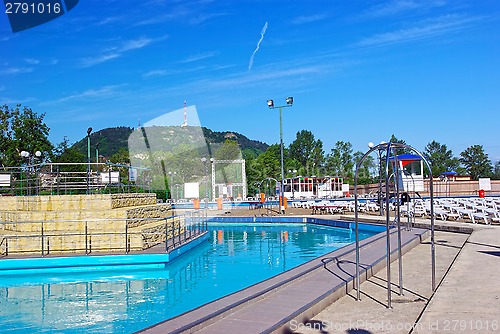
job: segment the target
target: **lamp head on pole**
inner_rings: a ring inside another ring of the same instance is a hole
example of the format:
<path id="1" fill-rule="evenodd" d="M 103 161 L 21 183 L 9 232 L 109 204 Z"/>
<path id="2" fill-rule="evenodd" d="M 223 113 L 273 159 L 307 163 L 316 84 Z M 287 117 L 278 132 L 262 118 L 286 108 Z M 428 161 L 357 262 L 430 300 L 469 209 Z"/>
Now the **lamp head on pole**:
<path id="1" fill-rule="evenodd" d="M 35 155 L 38 159 L 42 154 L 40 151 L 36 151 L 35 154 Z"/>
<path id="2" fill-rule="evenodd" d="M 90 136 L 90 134 L 92 131 L 92 127 L 89 127 L 87 130 L 87 135 Z"/>
<path id="3" fill-rule="evenodd" d="M 30 153 L 29 155 L 29 152 L 25 151 L 21 151 L 20 156 L 25 158 L 29 157 Z"/>
<path id="4" fill-rule="evenodd" d="M 289 106 L 293 105 L 293 97 L 287 97 L 286 100 L 287 105 L 291 105 Z"/>
<path id="5" fill-rule="evenodd" d="M 274 101 L 272 99 L 268 99 L 270 100 L 267 100 L 267 104 L 269 108 L 273 108 L 274 106 Z"/>
<path id="6" fill-rule="evenodd" d="M 369 148 L 373 148 L 374 147 L 374 143 L 373 142 L 369 142 L 368 145 Z"/>

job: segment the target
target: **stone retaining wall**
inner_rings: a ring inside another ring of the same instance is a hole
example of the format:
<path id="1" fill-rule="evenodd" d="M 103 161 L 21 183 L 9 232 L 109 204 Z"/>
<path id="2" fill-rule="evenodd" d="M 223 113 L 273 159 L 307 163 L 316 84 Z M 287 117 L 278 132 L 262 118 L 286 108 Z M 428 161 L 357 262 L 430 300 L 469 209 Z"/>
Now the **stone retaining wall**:
<path id="1" fill-rule="evenodd" d="M 171 216 L 171 204 L 158 204 L 151 206 L 146 206 L 135 208 L 129 209 L 126 211 L 127 225 L 129 229 L 135 227 L 152 222 L 147 220 L 148 218 L 152 220 L 155 218 L 163 218 Z"/>
<path id="2" fill-rule="evenodd" d="M 103 194 L 81 195 L 58 195 L 36 196 L 20 196 L 14 197 L 0 196 L 0 211 L 57 211 L 80 210 L 103 210 L 156 204 L 156 194 L 152 193 L 126 193 L 122 194 Z"/>

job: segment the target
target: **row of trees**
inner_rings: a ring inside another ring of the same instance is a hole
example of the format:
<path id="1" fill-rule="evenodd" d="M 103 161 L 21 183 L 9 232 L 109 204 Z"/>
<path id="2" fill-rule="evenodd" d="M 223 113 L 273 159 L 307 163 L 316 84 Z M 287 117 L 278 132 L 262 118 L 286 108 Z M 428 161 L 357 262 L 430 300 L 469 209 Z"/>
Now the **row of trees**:
<path id="1" fill-rule="evenodd" d="M 24 162 L 20 152 L 27 151 L 33 157 L 36 151 L 41 151 L 39 162 L 49 161 L 60 163 L 73 163 L 86 162 L 87 156 L 76 148 L 71 146 L 66 137 L 61 143 L 53 145 L 48 138 L 50 129 L 44 122 L 45 114 L 38 115 L 32 109 L 25 106 L 18 105 L 14 108 L 9 108 L 6 104 L 0 107 L 0 164 L 4 167 L 21 165 Z M 124 152 L 120 150 L 111 157 L 115 161 L 125 162 L 128 158 L 128 152 Z"/>
<path id="2" fill-rule="evenodd" d="M 291 177 L 295 175 L 310 176 L 338 176 L 344 178 L 344 182 L 353 183 L 354 174 L 357 163 L 362 159 L 364 152 L 354 152 L 350 142 L 338 141 L 329 153 L 325 153 L 322 141 L 315 138 L 311 131 L 303 130 L 296 133 L 296 138 L 284 151 L 284 161 L 285 177 Z M 433 175 L 437 176 L 445 172 L 455 172 L 460 175 L 470 175 L 475 181 L 480 177 L 489 177 L 500 180 L 500 162 L 496 162 L 494 167 L 481 145 L 472 145 L 460 153 L 460 157 L 455 157 L 450 149 L 446 145 L 433 141 L 427 144 L 423 153 L 431 165 Z M 267 177 L 279 179 L 281 175 L 280 154 L 280 146 L 276 144 L 270 146 L 266 151 L 257 156 L 243 153 L 247 163 L 247 178 L 251 191 L 255 190 L 253 184 Z M 378 158 L 376 154 L 366 157 L 358 173 L 360 184 L 376 183 L 378 176 Z M 399 139 L 392 135 L 390 142 L 406 144 L 404 140 Z M 399 153 L 405 153 L 404 149 Z"/>
<path id="3" fill-rule="evenodd" d="M 4 166 L 18 166 L 23 163 L 20 151 L 28 151 L 31 155 L 36 151 L 42 151 L 42 161 L 63 162 L 86 162 L 86 156 L 79 150 L 70 146 L 67 138 L 55 146 L 48 140 L 49 128 L 44 122 L 45 114 L 39 115 L 29 108 L 18 105 L 14 109 L 5 105 L 0 108 L 0 163 Z M 363 158 L 364 152 L 354 152 L 351 143 L 347 141 L 338 141 L 330 151 L 326 153 L 321 140 L 316 138 L 310 130 L 297 131 L 295 140 L 284 151 L 284 163 L 286 178 L 294 175 L 313 176 L 336 176 L 343 177 L 345 182 L 352 183 L 356 165 Z M 481 145 L 473 145 L 461 152 L 459 157 L 455 157 L 452 152 L 446 145 L 433 141 L 427 145 L 422 153 L 426 156 L 431 165 L 433 175 L 439 175 L 444 172 L 455 172 L 460 175 L 469 175 L 474 179 L 485 176 L 500 180 L 500 162 L 492 164 Z M 247 182 L 251 192 L 256 190 L 255 184 L 267 177 L 281 178 L 281 157 L 279 144 L 273 144 L 265 151 L 243 150 L 243 157 L 246 161 Z M 359 171 L 359 183 L 377 183 L 378 170 L 377 155 L 366 157 Z M 216 152 L 211 153 L 230 159 L 239 157 L 237 143 L 229 140 Z M 122 149 L 107 159 L 118 164 L 129 162 L 128 150 Z M 404 140 L 398 139 L 393 135 L 390 142 L 405 144 Z"/>

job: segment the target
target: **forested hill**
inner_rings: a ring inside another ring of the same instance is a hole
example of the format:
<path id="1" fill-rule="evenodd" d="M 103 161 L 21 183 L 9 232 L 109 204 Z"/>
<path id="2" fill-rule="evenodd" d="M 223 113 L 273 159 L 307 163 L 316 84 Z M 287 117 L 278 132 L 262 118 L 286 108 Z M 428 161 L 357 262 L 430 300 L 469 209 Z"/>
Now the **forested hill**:
<path id="1" fill-rule="evenodd" d="M 123 150 L 128 151 L 128 140 L 130 135 L 134 130 L 134 128 L 126 127 L 115 127 L 103 129 L 90 134 L 92 156 L 98 143 L 99 154 L 104 156 L 109 157 Z M 265 151 L 269 146 L 268 144 L 258 141 L 250 139 L 243 135 L 236 132 L 225 131 L 221 132 L 213 131 L 210 129 L 203 127 L 202 128 L 205 139 L 209 144 L 222 143 L 227 140 L 232 140 L 237 141 L 241 149 L 241 150 L 252 151 L 258 154 Z M 86 156 L 87 154 L 87 138 L 85 137 L 71 146 Z"/>

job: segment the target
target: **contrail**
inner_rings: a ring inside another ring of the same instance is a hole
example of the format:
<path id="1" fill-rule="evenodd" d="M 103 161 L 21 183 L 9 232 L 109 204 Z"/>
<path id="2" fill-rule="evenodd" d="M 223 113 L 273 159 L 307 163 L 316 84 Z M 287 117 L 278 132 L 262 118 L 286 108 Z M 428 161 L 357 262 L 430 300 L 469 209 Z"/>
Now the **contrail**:
<path id="1" fill-rule="evenodd" d="M 249 71 L 252 69 L 253 65 L 254 57 L 258 50 L 263 39 L 268 26 L 268 22 L 266 22 L 261 32 L 261 37 L 257 44 L 256 48 L 253 53 L 251 57 L 249 62 L 248 71 Z"/>

